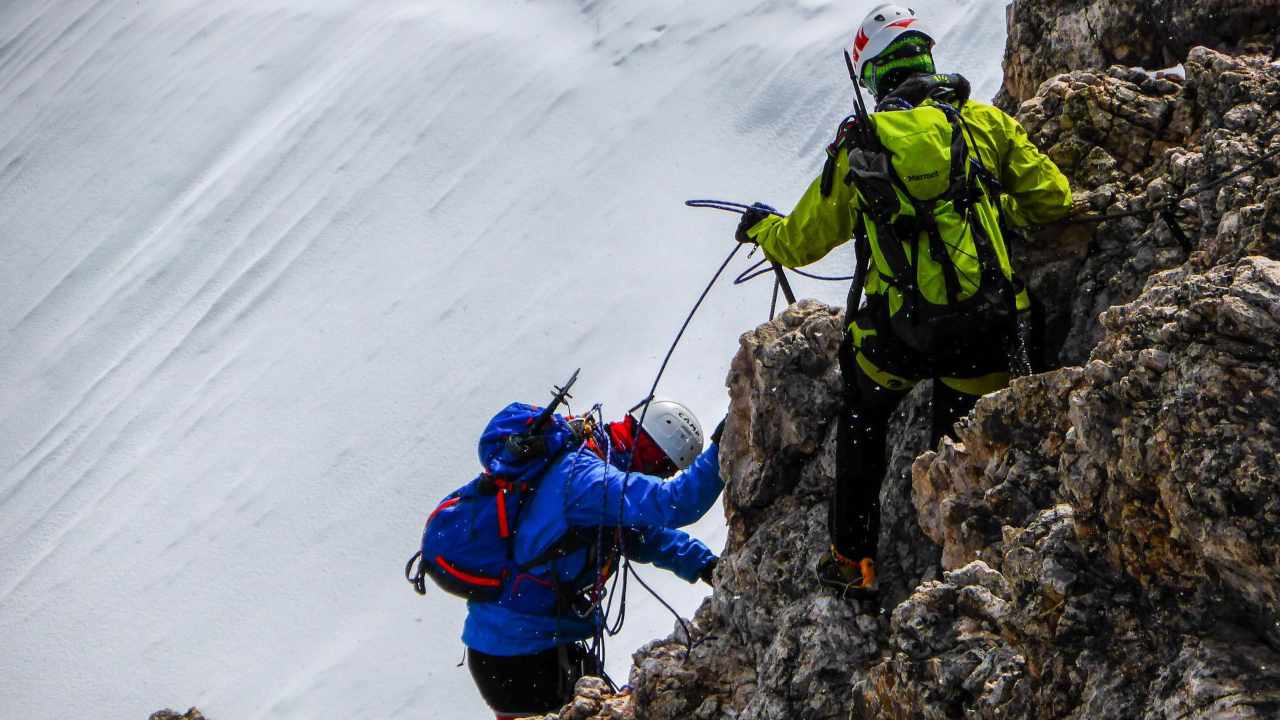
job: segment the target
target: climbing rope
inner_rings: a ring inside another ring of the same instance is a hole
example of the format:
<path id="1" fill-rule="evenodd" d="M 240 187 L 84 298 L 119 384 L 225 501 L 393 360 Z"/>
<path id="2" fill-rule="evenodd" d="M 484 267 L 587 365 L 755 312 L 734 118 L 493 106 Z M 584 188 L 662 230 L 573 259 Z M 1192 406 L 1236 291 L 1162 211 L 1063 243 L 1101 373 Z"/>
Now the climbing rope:
<path id="1" fill-rule="evenodd" d="M 634 447 L 628 460 L 621 496 L 618 501 L 616 538 L 621 566 L 614 576 L 608 592 L 603 594 L 600 587 L 593 588 L 593 603 L 598 613 L 605 594 L 609 598 L 600 615 L 600 630 L 594 638 L 592 652 L 602 667 L 605 657 L 603 635 L 616 636 L 624 626 L 628 580 L 632 577 L 676 618 L 685 633 L 686 660 L 696 644 L 692 629 L 680 614 L 635 572 L 625 550 L 625 535 L 621 532 L 623 511 L 628 483 L 634 471 L 635 452 Z M 741 249 L 743 244 L 735 244 L 702 291 L 681 325 L 666 353 L 645 399 L 630 410 L 632 414 L 639 409 L 637 427 L 642 427 L 651 403 L 673 355 L 693 319 L 715 285 Z M 784 292 L 789 303 L 794 303 L 795 299 L 780 265 L 773 263 L 771 268 L 760 269 L 771 261 L 766 258 L 754 264 L 736 278 L 733 284 L 740 285 L 762 275 L 775 272 L 775 282 L 770 317 L 773 318 L 779 289 Z M 752 207 L 744 204 L 717 200 L 691 200 L 686 202 L 688 207 L 707 208 L 742 214 Z M 597 578 L 603 578 L 603 527 L 597 534 Z M 796 271 L 803 276 L 830 281 L 850 280 L 853 278 L 827 277 Z M 606 435 L 606 463 L 612 452 L 612 446 Z M 618 614 L 615 620 L 610 620 L 616 598 Z M 781 216 L 775 209 L 766 208 L 770 213 Z"/>
<path id="2" fill-rule="evenodd" d="M 754 206 L 728 201 L 704 199 L 686 201 L 685 205 L 689 207 L 714 209 L 741 215 Z M 780 266 L 773 262 L 774 267 L 760 269 L 772 262 L 766 258 L 759 261 L 741 274 L 735 279 L 734 284 L 739 285 L 771 272 L 783 272 Z M 819 281 L 836 282 L 854 280 L 853 276 L 825 276 L 812 273 L 791 267 L 790 271 L 800 276 Z M 771 207 L 763 206 L 767 211 L 779 217 L 786 216 Z"/>
<path id="3" fill-rule="evenodd" d="M 596 630 L 590 652 L 603 671 L 606 658 L 604 635 L 615 636 L 620 633 L 625 623 L 629 578 L 633 577 L 671 613 L 686 631 L 686 659 L 691 652 L 695 644 L 691 628 L 673 607 L 636 574 L 626 553 L 626 537 L 622 530 L 626 493 L 634 468 L 636 453 L 633 447 L 627 460 L 622 489 L 618 501 L 615 530 L 616 556 L 621 564 L 613 578 L 608 591 L 604 592 L 603 583 L 606 572 L 604 526 L 598 527 L 596 542 L 597 580 L 591 591 L 592 613 L 597 616 Z M 696 314 L 725 270 L 740 250 L 742 245 L 735 245 L 705 287 L 685 319 L 667 351 L 645 399 L 629 411 L 640 410 L 636 428 L 642 427 L 657 389 L 675 351 Z M 612 442 L 606 431 L 604 435 L 606 464 L 610 463 L 613 451 Z M 616 619 L 610 620 L 616 600 L 618 610 Z M 607 514 L 607 494 L 602 500 Z M 606 595 L 609 601 L 601 607 Z"/>

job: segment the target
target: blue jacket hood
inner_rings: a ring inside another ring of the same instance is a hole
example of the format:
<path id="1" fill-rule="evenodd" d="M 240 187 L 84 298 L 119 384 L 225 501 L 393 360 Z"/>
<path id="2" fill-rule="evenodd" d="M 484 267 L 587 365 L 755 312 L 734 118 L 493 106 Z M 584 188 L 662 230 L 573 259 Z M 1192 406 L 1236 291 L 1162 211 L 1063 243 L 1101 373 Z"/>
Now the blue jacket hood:
<path id="1" fill-rule="evenodd" d="M 545 445 L 544 451 L 522 459 L 508 444 L 509 437 L 529 431 L 544 408 L 521 403 L 511 403 L 490 420 L 480 438 L 478 445 L 478 459 L 488 473 L 516 482 L 531 480 L 548 467 L 559 451 L 574 441 L 575 435 L 566 421 L 560 415 L 554 415 L 540 435 Z"/>

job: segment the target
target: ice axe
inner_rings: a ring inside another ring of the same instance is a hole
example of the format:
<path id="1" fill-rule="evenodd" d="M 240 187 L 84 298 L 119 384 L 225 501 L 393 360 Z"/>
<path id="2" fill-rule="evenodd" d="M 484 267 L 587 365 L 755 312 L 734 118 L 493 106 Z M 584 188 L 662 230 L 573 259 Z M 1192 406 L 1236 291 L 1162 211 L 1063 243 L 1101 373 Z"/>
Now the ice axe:
<path id="1" fill-rule="evenodd" d="M 546 450 L 545 438 L 540 437 L 551 420 L 559 406 L 572 397 L 569 392 L 577 380 L 581 368 L 575 370 L 564 386 L 553 386 L 554 390 L 551 402 L 546 406 L 526 432 L 510 435 L 506 442 L 507 449 L 522 462 L 530 460 Z"/>

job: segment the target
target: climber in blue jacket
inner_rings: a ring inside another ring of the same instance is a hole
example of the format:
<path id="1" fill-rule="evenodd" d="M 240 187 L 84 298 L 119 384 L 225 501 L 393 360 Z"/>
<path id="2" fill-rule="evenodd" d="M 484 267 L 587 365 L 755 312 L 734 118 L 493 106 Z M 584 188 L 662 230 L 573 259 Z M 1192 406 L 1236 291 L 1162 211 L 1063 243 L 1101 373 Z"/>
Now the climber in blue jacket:
<path id="1" fill-rule="evenodd" d="M 600 672 L 583 641 L 595 635 L 603 618 L 596 603 L 620 556 L 668 570 L 687 581 L 710 581 L 717 559 L 706 545 L 677 528 L 695 522 L 711 508 L 723 487 L 718 467 L 719 424 L 704 452 L 701 426 L 691 410 L 674 401 L 654 399 L 645 415 L 643 429 L 634 416 L 583 431 L 580 419 L 574 426 L 583 436 L 553 458 L 536 480 L 536 488 L 511 523 L 514 560 L 523 571 L 506 581 L 496 602 L 469 601 L 462 639 L 467 648 L 468 666 L 478 688 L 499 719 L 555 712 L 570 699 L 577 678 Z M 510 415 L 527 406 L 511 405 L 492 420 L 480 440 L 481 459 L 498 457 L 509 431 Z"/>

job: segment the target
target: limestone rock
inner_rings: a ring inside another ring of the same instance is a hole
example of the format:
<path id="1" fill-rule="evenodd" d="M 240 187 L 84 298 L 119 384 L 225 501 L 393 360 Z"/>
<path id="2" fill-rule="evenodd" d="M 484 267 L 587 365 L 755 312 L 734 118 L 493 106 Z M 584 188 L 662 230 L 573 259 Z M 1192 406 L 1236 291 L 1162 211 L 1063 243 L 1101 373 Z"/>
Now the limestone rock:
<path id="1" fill-rule="evenodd" d="M 1133 301 L 1152 274 L 1176 267 L 1190 259 L 1202 268 L 1252 255 L 1280 256 L 1280 160 L 1275 159 L 1198 194 L 1195 188 L 1246 166 L 1264 154 L 1280 149 L 1280 69 L 1263 57 L 1234 57 L 1196 47 L 1185 60 L 1186 83 L 1163 83 L 1141 71 L 1115 67 L 1106 72 L 1077 71 L 1048 79 L 1035 97 L 1022 104 L 1016 115 L 1031 137 L 1066 173 L 1076 194 L 1088 198 L 1094 212 L 1139 214 L 1102 223 L 1053 226 L 1039 232 L 1031 241 L 1013 247 L 1029 286 L 1045 308 L 1045 330 L 1040 343 L 1046 367 L 1084 363 L 1103 334 L 1097 317 L 1109 307 Z M 1163 219 L 1141 211 L 1191 192 L 1179 205 L 1176 230 Z"/>
<path id="2" fill-rule="evenodd" d="M 1005 79 L 1000 98 L 1008 110 L 1034 95 L 1042 83 L 1054 75 L 1084 68 L 1104 68 L 1114 64 L 1160 69 L 1181 62 L 1193 46 L 1201 45 L 1227 52 L 1256 51 L 1273 52 L 1280 29 L 1280 16 L 1276 3 L 1265 0 L 1244 3 L 1237 0 L 1169 0 L 1156 4 L 1134 0 L 1014 0 L 1008 10 L 1008 37 L 1004 58 Z"/>
<path id="3" fill-rule="evenodd" d="M 178 713 L 170 709 L 161 710 L 151 714 L 148 720 L 206 720 L 198 709 L 192 707 L 185 713 Z"/>
<path id="4" fill-rule="evenodd" d="M 610 693 L 608 685 L 600 678 L 586 677 L 579 680 L 575 687 L 575 699 L 559 712 L 558 717 L 564 720 L 634 720 L 635 716 L 628 694 L 624 693 L 616 695 Z"/>
<path id="5" fill-rule="evenodd" d="M 914 499 L 919 523 L 929 537 L 942 547 L 942 565 L 952 570 L 979 558 L 994 562 L 1002 546 L 1002 528 L 1009 526 L 1019 527 L 1059 499 L 1058 460 L 1070 429 L 1067 416 L 1069 391 L 1076 386 L 1082 373 L 1078 368 L 1069 368 L 1015 380 L 1009 388 L 982 398 L 971 415 L 956 426 L 961 443 L 944 440 L 937 452 L 926 452 L 916 459 L 913 469 Z"/>
<path id="6" fill-rule="evenodd" d="M 732 362 L 728 381 L 731 403 L 721 449 L 721 467 L 723 475 L 739 479 L 726 489 L 726 508 L 733 508 L 728 518 L 739 534 L 749 535 L 757 524 L 758 510 L 801 485 L 801 493 L 822 493 L 825 489 L 821 483 L 804 484 L 799 472 L 804 461 L 818 453 L 823 444 L 826 426 L 839 407 L 839 370 L 834 358 L 843 335 L 839 312 L 813 301 L 802 301 L 782 312 L 776 320 L 742 336 L 740 351 Z"/>
<path id="7" fill-rule="evenodd" d="M 949 718 L 1062 718 L 1271 717 L 1280 711 L 1280 640 L 1275 634 L 1280 580 L 1280 499 L 1280 261 L 1249 257 L 1202 272 L 1186 267 L 1156 276 L 1136 301 L 1106 313 L 1103 338 L 1090 364 L 1017 380 L 1006 390 L 986 396 L 959 428 L 960 441 L 919 456 L 912 469 L 914 517 L 943 550 L 944 575 L 918 582 L 907 598 L 875 607 L 834 597 L 812 583 L 812 564 L 825 539 L 824 495 L 809 475 L 830 477 L 830 430 L 811 438 L 812 456 L 797 455 L 798 478 L 758 516 L 752 533 L 734 531 L 716 577 L 716 590 L 694 618 L 692 652 L 679 632 L 636 653 L 629 710 L 644 718 Z M 826 322 L 820 307 L 807 303 L 786 317 L 744 340 L 738 360 L 757 352 L 756 339 L 767 337 L 786 352 L 761 354 L 781 362 L 813 352 L 814 324 Z M 784 412 L 757 386 L 733 399 L 753 398 L 733 418 Z M 565 713 L 599 712 L 580 697 Z"/>
<path id="8" fill-rule="evenodd" d="M 694 617 L 692 652 L 679 632 L 636 653 L 629 699 L 610 716 L 580 696 L 560 717 L 729 718 L 1073 718 L 1276 717 L 1280 709 L 1280 531 L 1280 261 L 1254 255 L 1200 272 L 1190 265 L 1155 276 L 1135 301 L 1105 313 L 1104 335 L 1089 364 L 1026 378 L 984 398 L 959 428 L 960 441 L 919 456 L 912 469 L 914 517 L 943 550 L 944 575 L 918 582 L 907 598 L 876 607 L 831 596 L 812 582 L 812 563 L 825 541 L 824 495 L 810 477 L 830 477 L 830 430 L 796 440 L 814 451 L 796 455 L 798 479 L 757 514 L 751 532 L 735 528 L 715 579 L 715 592 Z M 791 354 L 808 357 L 823 311 L 808 303 L 763 332 L 786 351 L 760 354 L 788 365 Z M 784 411 L 757 386 L 743 386 L 737 418 Z M 756 337 L 745 337 L 738 360 L 756 352 Z"/>
<path id="9" fill-rule="evenodd" d="M 980 509 L 1002 527 L 998 538 L 966 535 L 964 514 L 935 513 L 931 530 L 945 541 L 944 556 L 952 566 L 982 556 L 934 585 L 926 585 L 894 611 L 893 659 L 874 667 L 862 694 L 865 707 L 886 707 L 890 717 L 950 717 L 960 712 L 977 717 L 1269 717 L 1280 711 L 1277 595 L 1280 563 L 1274 519 L 1280 518 L 1280 402 L 1280 261 L 1251 256 L 1200 275 L 1186 268 L 1157 276 L 1137 301 L 1107 312 L 1105 338 L 1088 366 L 1031 378 L 983 399 L 964 429 L 964 452 L 944 451 L 917 460 L 916 482 L 942 503 L 985 498 Z M 1028 518 L 1020 507 L 1001 502 L 997 493 L 1014 480 L 1025 483 L 1029 505 L 1053 503 Z M 1008 426 L 1045 432 L 1042 442 L 1011 438 Z M 1119 677 L 1144 680 L 1117 685 Z"/>
<path id="10" fill-rule="evenodd" d="M 1275 522 L 1280 519 L 1280 280 L 1280 263 L 1260 257 L 1250 257 L 1200 274 L 1185 268 L 1157 275 L 1137 302 L 1108 310 L 1102 322 L 1113 330 L 1095 352 L 1083 386 L 1072 393 L 1071 415 L 1076 441 L 1065 453 L 1064 494 L 1076 507 L 1087 508 L 1085 529 L 1111 561 L 1144 585 L 1172 593 L 1216 585 L 1240 621 L 1248 620 L 1280 645 L 1280 533 Z"/>

